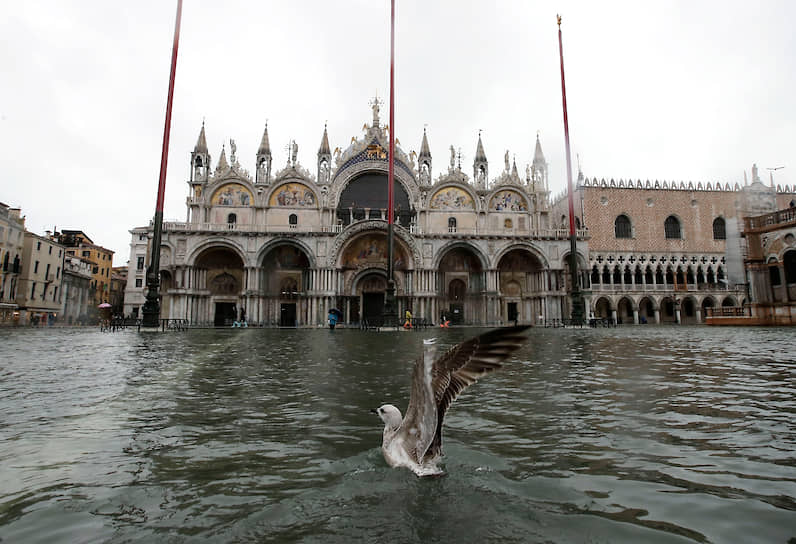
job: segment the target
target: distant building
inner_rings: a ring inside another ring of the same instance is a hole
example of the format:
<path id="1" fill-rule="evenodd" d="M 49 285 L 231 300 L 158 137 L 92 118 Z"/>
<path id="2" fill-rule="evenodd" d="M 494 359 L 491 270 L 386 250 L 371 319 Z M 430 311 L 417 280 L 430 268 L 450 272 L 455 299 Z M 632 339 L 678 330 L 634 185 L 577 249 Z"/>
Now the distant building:
<path id="1" fill-rule="evenodd" d="M 11 208 L 0 202 L 0 325 L 16 324 L 19 320 L 19 314 L 17 302 L 17 292 L 19 288 L 19 277 L 22 271 L 22 262 L 24 247 L 25 217 L 21 216 L 19 208 Z"/>
<path id="2" fill-rule="evenodd" d="M 127 266 L 120 266 L 118 267 L 112 267 L 111 279 L 110 298 L 109 302 L 112 306 L 111 313 L 114 315 L 124 315 L 124 296 L 127 282 L 128 268 Z"/>
<path id="3" fill-rule="evenodd" d="M 0 326 L 17 323 L 19 319 L 18 305 L 16 300 L 19 287 L 19 280 L 22 269 L 22 264 L 24 245 L 25 217 L 20 216 L 20 209 L 12 208 L 0 202 Z"/>
<path id="4" fill-rule="evenodd" d="M 253 176 L 240 165 L 233 140 L 229 161 L 225 149 L 213 169 L 203 126 L 190 160 L 186 222 L 165 222 L 160 253 L 161 318 L 186 318 L 194 323 L 225 325 L 244 315 L 250 324 L 299 326 L 324 324 L 330 308 L 340 309 L 345 323 L 379 319 L 383 311 L 387 281 L 387 226 L 390 213 L 395 218 L 394 263 L 398 315 L 410 308 L 415 318 L 437 323 L 443 314 L 454 323 L 489 324 L 514 322 L 536 323 L 568 316 L 567 276 L 568 234 L 552 224 L 548 195 L 548 169 L 539 141 L 524 144 L 534 158 L 521 175 L 507 150 L 497 168 L 489 163 L 479 135 L 470 175 L 454 148 L 436 178 L 426 133 L 422 137 L 419 153 L 405 151 L 398 143 L 395 150 L 395 209 L 387 210 L 388 132 L 380 120 L 378 103 L 373 102 L 373 118 L 359 137 L 333 151 L 324 128 L 312 173 L 297 161 L 297 145 L 292 142 L 285 167 L 273 170 L 267 126 L 258 148 Z M 133 229 L 124 313 L 138 314 L 144 302 L 152 225 Z M 587 233 L 580 231 L 579 259 L 585 264 L 588 253 Z"/>
<path id="5" fill-rule="evenodd" d="M 67 254 L 79 257 L 92 263 L 92 278 L 91 287 L 94 291 L 92 295 L 92 303 L 95 307 L 104 302 L 110 303 L 111 275 L 112 263 L 114 252 L 96 244 L 83 231 L 65 229 L 60 232 L 54 233 L 54 238 L 67 247 Z"/>
<path id="6" fill-rule="evenodd" d="M 50 325 L 55 323 L 61 308 L 61 294 L 62 274 L 65 251 L 65 247 L 49 238 L 25 231 L 21 274 L 15 300 L 19 307 L 19 324 Z"/>
<path id="7" fill-rule="evenodd" d="M 796 199 L 789 201 L 787 208 L 766 214 L 744 218 L 744 233 L 748 249 L 745 261 L 746 272 L 749 284 L 749 300 L 746 308 L 715 308 L 708 319 L 710 323 L 719 324 L 796 325 Z"/>
<path id="8" fill-rule="evenodd" d="M 292 141 L 286 165 L 274 173 L 267 126 L 256 155 L 254 176 L 239 164 L 233 140 L 229 161 L 224 148 L 213 169 L 203 126 L 190 158 L 186 222 L 165 222 L 160 250 L 161 318 L 184 318 L 198 324 L 226 325 L 244 315 L 250 324 L 293 326 L 324 324 L 329 308 L 339 308 L 346 323 L 377 320 L 382 314 L 387 286 L 387 218 L 395 217 L 394 268 L 398 314 L 410 309 L 415 317 L 437 323 L 443 314 L 453 322 L 480 325 L 510 323 L 542 324 L 570 317 L 570 291 L 568 207 L 566 199 L 549 199 L 548 166 L 537 136 L 531 159 L 522 176 L 507 150 L 498 169 L 489 163 L 479 134 L 472 166 L 472 179 L 461 166 L 461 155 L 451 146 L 450 162 L 436 176 L 425 130 L 418 154 L 395 147 L 395 208 L 387 211 L 388 133 L 380 122 L 378 104 L 373 103 L 373 120 L 344 148 L 331 149 L 325 128 L 313 173 L 297 162 L 297 145 Z M 701 323 L 709 308 L 741 305 L 749 300 L 744 270 L 743 217 L 774 211 L 778 201 L 794 198 L 790 188 L 767 187 L 760 181 L 755 166 L 751 184 L 730 186 L 726 184 L 606 181 L 579 177 L 576 192 L 577 262 L 589 314 L 626 323 Z M 125 313 L 138 315 L 144 303 L 152 224 L 132 229 Z"/>
<path id="9" fill-rule="evenodd" d="M 615 319 L 622 323 L 703 323 L 710 308 L 743 306 L 749 302 L 744 264 L 746 245 L 744 238 L 744 218 L 776 210 L 779 202 L 786 202 L 796 197 L 790 187 L 776 188 L 763 184 L 754 165 L 751 183 L 742 185 L 611 180 L 602 180 L 579 177 L 575 194 L 576 222 L 590 232 L 587 275 L 583 278 L 590 310 L 595 317 Z M 553 206 L 560 226 L 568 223 L 567 200 L 563 195 Z"/>
<path id="10" fill-rule="evenodd" d="M 62 289 L 62 313 L 61 324 L 72 325 L 93 323 L 92 319 L 95 319 L 95 313 L 92 284 L 93 276 L 92 270 L 94 266 L 92 262 L 73 255 L 65 255 Z"/>

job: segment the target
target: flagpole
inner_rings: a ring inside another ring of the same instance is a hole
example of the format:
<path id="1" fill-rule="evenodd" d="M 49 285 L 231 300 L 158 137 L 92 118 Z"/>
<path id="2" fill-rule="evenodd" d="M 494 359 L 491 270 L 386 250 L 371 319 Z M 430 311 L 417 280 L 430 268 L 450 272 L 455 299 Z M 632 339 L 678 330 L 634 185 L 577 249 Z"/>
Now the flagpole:
<path id="1" fill-rule="evenodd" d="M 161 158 L 161 163 L 154 221 L 154 229 L 152 242 L 150 264 L 147 271 L 147 290 L 146 301 L 142 309 L 144 327 L 158 327 L 160 319 L 159 284 L 159 271 L 160 249 L 162 233 L 163 211 L 168 155 L 174 85 L 176 69 L 182 6 L 182 0 L 178 0 L 174 34 L 164 131 Z"/>
<path id="2" fill-rule="evenodd" d="M 580 286 L 577 257 L 577 235 L 575 227 L 574 202 L 572 179 L 570 144 L 568 121 L 564 67 L 561 23 L 562 19 L 560 15 L 557 16 L 562 93 L 563 115 L 565 138 L 567 179 L 568 183 L 568 196 L 570 243 L 570 251 L 569 258 L 571 281 L 571 319 L 574 324 L 582 324 L 585 318 L 585 306 Z"/>
<path id="3" fill-rule="evenodd" d="M 389 154 L 387 214 L 388 218 L 388 239 L 387 264 L 388 272 L 384 311 L 384 326 L 397 326 L 397 312 L 395 296 L 394 267 L 394 183 L 394 150 L 395 144 L 394 93 L 395 22 L 395 0 L 391 0 L 390 51 L 390 89 L 389 122 Z"/>

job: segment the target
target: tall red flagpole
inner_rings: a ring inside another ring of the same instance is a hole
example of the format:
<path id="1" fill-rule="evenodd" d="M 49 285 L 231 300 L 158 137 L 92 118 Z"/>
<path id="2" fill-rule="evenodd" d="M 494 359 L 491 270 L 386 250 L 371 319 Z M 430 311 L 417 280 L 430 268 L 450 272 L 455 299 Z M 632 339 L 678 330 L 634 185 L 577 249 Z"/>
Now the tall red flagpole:
<path id="1" fill-rule="evenodd" d="M 395 296 L 394 267 L 394 200 L 393 196 L 394 178 L 394 147 L 395 143 L 394 94 L 395 19 L 395 0 L 391 0 L 390 52 L 390 102 L 389 125 L 389 156 L 387 213 L 388 217 L 388 278 L 384 310 L 384 324 L 390 326 L 397 325 L 397 310 Z"/>
<path id="2" fill-rule="evenodd" d="M 578 271 L 575 221 L 574 208 L 574 201 L 572 181 L 571 159 L 565 82 L 561 25 L 561 16 L 557 15 L 562 93 L 563 114 L 566 154 L 566 163 L 568 186 L 569 221 L 570 231 L 570 253 L 569 257 L 571 280 L 571 318 L 573 323 L 578 324 L 583 323 L 585 316 L 585 306 L 581 291 Z"/>
<path id="3" fill-rule="evenodd" d="M 174 84 L 175 78 L 179 39 L 182 5 L 182 0 L 178 0 L 174 34 L 170 74 L 161 158 L 161 163 L 154 221 L 154 229 L 151 250 L 150 264 L 147 271 L 147 286 L 148 290 L 145 303 L 142 309 L 143 317 L 143 326 L 148 327 L 158 327 L 160 318 L 159 287 L 159 271 L 160 249 L 162 233 L 163 211 L 171 120 Z"/>

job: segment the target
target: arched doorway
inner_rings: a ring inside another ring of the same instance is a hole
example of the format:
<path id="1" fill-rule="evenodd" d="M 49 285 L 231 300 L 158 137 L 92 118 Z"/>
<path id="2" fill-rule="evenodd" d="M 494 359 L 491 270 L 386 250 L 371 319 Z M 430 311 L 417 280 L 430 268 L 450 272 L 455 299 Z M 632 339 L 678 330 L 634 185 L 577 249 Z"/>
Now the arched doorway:
<path id="1" fill-rule="evenodd" d="M 644 297 L 639 304 L 639 324 L 655 323 L 655 307 L 653 301 L 648 297 Z"/>
<path id="2" fill-rule="evenodd" d="M 355 288 L 355 292 L 358 296 L 361 310 L 361 318 L 365 323 L 377 325 L 381 325 L 383 320 L 385 297 L 387 286 L 387 276 L 385 270 L 374 270 L 365 272 L 357 282 Z"/>
<path id="3" fill-rule="evenodd" d="M 605 297 L 599 297 L 595 303 L 594 311 L 594 315 L 596 318 L 607 319 L 612 319 L 612 308 L 611 303 L 609 299 Z"/>
<path id="4" fill-rule="evenodd" d="M 500 319 L 505 323 L 512 323 L 516 322 L 531 323 L 538 320 L 538 316 L 543 315 L 544 303 L 542 293 L 545 289 L 545 277 L 542 263 L 539 258 L 526 249 L 517 248 L 509 251 L 501 257 L 498 263 L 498 281 L 500 298 Z"/>
<path id="5" fill-rule="evenodd" d="M 634 324 L 634 313 L 633 315 L 634 306 L 632 300 L 627 297 L 623 297 L 617 305 L 617 320 L 618 324 Z"/>
<path id="6" fill-rule="evenodd" d="M 465 323 L 477 323 L 483 320 L 482 292 L 484 288 L 484 277 L 482 263 L 472 248 L 465 246 L 458 246 L 448 250 L 440 261 L 439 272 L 442 303 L 440 309 L 454 324 Z"/>
<path id="7" fill-rule="evenodd" d="M 263 256 L 260 280 L 260 291 L 263 298 L 263 307 L 261 321 L 265 324 L 274 326 L 291 327 L 308 323 L 308 313 L 307 295 L 310 264 L 309 259 L 304 250 L 290 243 L 283 243 L 274 246 Z"/>
<path id="8" fill-rule="evenodd" d="M 216 326 L 231 326 L 235 320 L 239 318 L 239 309 L 245 284 L 245 276 L 242 258 L 232 249 L 225 247 L 213 247 L 202 252 L 196 260 L 194 267 L 198 277 L 197 288 L 209 291 L 209 299 L 208 304 L 202 305 L 200 321 L 211 322 Z"/>
<path id="9" fill-rule="evenodd" d="M 682 299 L 681 304 L 681 324 L 693 324 L 698 323 L 696 313 L 697 305 L 695 299 L 689 296 Z"/>
<path id="10" fill-rule="evenodd" d="M 675 300 L 671 297 L 664 297 L 660 303 L 660 319 L 661 323 L 676 323 L 677 321 Z"/>

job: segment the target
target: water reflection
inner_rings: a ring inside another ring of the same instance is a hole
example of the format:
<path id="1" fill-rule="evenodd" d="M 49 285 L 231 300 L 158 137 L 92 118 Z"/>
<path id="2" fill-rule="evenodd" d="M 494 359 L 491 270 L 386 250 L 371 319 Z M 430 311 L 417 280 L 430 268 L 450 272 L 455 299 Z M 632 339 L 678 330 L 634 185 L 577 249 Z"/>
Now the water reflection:
<path id="1" fill-rule="evenodd" d="M 231 541 L 343 541 L 692 542 L 786 541 L 796 535 L 796 507 L 794 331 L 787 329 L 726 329 L 658 327 L 629 327 L 578 331 L 533 329 L 527 345 L 498 373 L 489 376 L 460 397 L 446 419 L 446 478 L 428 481 L 386 466 L 379 451 L 381 426 L 369 409 L 387 401 L 405 409 L 412 361 L 422 353 L 421 338 L 436 335 L 449 346 L 478 332 L 472 329 L 379 334 L 342 330 L 223 330 L 151 335 L 63 330 L 0 331 L 9 358 L 0 363 L 0 482 L 0 537 L 7 541 L 180 541 L 197 537 Z"/>

